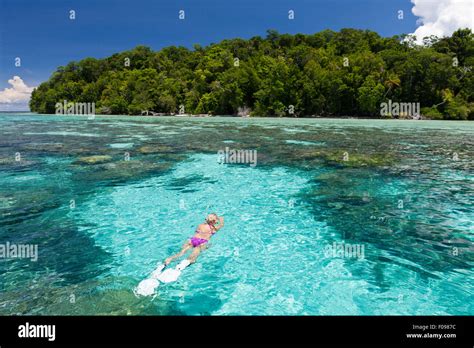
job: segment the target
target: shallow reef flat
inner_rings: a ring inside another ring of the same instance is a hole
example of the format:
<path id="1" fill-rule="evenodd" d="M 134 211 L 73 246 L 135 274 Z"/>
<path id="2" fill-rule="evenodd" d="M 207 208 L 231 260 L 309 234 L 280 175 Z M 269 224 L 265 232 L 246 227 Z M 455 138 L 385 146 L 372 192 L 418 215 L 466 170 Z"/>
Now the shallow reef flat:
<path id="1" fill-rule="evenodd" d="M 474 195 L 474 126 L 465 122 L 405 122 L 377 120 L 189 118 L 101 117 L 90 120 L 78 117 L 0 114 L 0 237 L 3 241 L 38 244 L 39 262 L 22 259 L 0 261 L 0 314 L 223 315 L 400 315 L 473 314 L 472 291 L 474 253 L 472 231 Z M 156 267 L 156 263 L 178 250 L 207 212 L 213 211 L 226 216 L 226 227 L 213 238 L 210 249 L 175 283 L 160 287 L 155 298 L 135 298 L 132 289 Z M 219 163 L 219 153 L 227 151 L 248 151 L 256 154 L 255 163 Z M 358 248 L 358 255 L 339 255 L 331 249 L 344 245 Z"/>

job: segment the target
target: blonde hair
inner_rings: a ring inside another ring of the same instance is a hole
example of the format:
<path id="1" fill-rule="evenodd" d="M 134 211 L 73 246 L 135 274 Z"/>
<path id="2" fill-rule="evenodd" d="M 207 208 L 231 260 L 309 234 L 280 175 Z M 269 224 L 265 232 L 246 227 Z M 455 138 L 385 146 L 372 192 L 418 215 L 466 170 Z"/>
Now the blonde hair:
<path id="1" fill-rule="evenodd" d="M 209 222 L 211 216 L 214 216 L 215 218 L 216 223 L 218 219 L 218 215 L 216 213 L 212 213 L 208 215 L 205 220 L 207 222 Z"/>

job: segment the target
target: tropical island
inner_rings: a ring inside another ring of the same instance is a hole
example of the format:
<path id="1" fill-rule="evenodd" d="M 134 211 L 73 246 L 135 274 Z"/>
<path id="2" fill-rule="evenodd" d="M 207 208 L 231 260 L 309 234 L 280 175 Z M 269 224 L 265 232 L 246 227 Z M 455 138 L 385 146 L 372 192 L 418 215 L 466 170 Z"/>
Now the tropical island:
<path id="1" fill-rule="evenodd" d="M 48 80 L 33 91 L 30 103 L 31 111 L 43 114 L 54 114 L 58 103 L 94 103 L 97 114 L 128 115 L 161 115 L 190 114 L 252 116 L 414 118 L 406 111 L 393 112 L 392 105 L 405 104 L 417 104 L 419 116 L 432 119 L 474 120 L 474 79 L 472 71 L 474 64 L 474 35 L 470 29 L 459 29 L 449 37 L 440 38 L 433 36 L 424 39 L 423 45 L 417 45 L 413 37 L 404 35 L 385 38 L 370 30 L 343 29 L 338 32 L 327 30 L 311 35 L 298 34 L 292 35 L 269 30 L 265 38 L 256 36 L 247 40 L 238 38 L 203 47 L 195 44 L 193 49 L 171 46 L 155 52 L 143 45 L 102 59 L 88 58 L 59 67 Z"/>

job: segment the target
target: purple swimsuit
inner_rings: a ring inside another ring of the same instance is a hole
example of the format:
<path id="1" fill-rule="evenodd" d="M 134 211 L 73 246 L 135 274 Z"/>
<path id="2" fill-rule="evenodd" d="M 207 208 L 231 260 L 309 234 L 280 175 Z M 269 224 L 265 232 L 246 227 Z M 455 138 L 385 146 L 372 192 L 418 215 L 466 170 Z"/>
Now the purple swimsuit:
<path id="1" fill-rule="evenodd" d="M 208 243 L 208 240 L 206 239 L 201 238 L 193 236 L 190 240 L 191 243 L 194 248 L 206 243 Z M 195 233 L 201 233 L 198 228 L 198 230 L 195 231 Z M 210 233 L 212 234 L 212 235 L 216 233 L 215 231 Z M 211 232 L 213 227 L 212 228 L 210 224 L 209 227 L 211 228 Z"/>
<path id="2" fill-rule="evenodd" d="M 190 241 L 194 248 L 195 247 L 196 247 L 202 244 L 204 244 L 208 242 L 208 240 L 196 237 L 192 237 Z"/>

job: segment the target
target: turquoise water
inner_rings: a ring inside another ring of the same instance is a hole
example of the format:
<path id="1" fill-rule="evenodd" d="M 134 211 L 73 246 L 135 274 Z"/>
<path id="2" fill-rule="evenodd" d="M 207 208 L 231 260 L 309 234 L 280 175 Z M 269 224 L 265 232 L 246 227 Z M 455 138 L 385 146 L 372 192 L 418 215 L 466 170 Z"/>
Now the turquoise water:
<path id="1" fill-rule="evenodd" d="M 38 244 L 39 255 L 37 263 L 27 259 L 0 260 L 0 314 L 259 315 L 394 315 L 474 314 L 473 230 L 474 174 L 472 160 L 474 153 L 474 124 L 466 122 L 422 121 L 344 120 L 315 119 L 307 120 L 281 119 L 96 117 L 93 121 L 82 117 L 67 117 L 0 114 L 0 243 Z M 160 286 L 154 298 L 136 298 L 132 289 L 154 269 L 158 261 L 176 252 L 208 212 L 223 214 L 227 224 L 211 241 L 211 245 L 190 268 L 185 269 L 177 282 Z M 257 150 L 258 165 L 219 163 L 217 152 L 226 148 Z M 358 253 L 341 254 L 328 252 L 341 243 L 358 247 Z M 108 156 L 93 164 L 82 157 Z"/>

